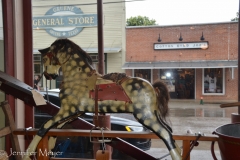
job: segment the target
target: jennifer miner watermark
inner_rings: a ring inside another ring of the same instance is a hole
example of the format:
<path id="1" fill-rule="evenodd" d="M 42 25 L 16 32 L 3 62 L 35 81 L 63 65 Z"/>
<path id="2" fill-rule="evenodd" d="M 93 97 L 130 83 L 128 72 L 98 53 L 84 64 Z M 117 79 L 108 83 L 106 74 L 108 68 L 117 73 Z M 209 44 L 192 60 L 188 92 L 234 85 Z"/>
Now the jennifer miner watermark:
<path id="1" fill-rule="evenodd" d="M 29 149 L 28 149 L 25 151 L 24 152 L 20 151 L 21 152 L 13 151 L 12 147 L 11 149 L 10 147 L 10 151 L 9 155 L 6 156 L 9 157 L 18 155 L 25 156 L 25 155 L 32 156 L 49 156 L 53 157 L 62 155 L 63 153 L 64 152 L 55 151 L 57 152 L 48 151 L 47 149 L 41 150 L 43 149 L 39 149 L 38 152 L 29 152 Z M 3 156 L 7 153 L 1 152 L 0 151 L 0 156 Z"/>

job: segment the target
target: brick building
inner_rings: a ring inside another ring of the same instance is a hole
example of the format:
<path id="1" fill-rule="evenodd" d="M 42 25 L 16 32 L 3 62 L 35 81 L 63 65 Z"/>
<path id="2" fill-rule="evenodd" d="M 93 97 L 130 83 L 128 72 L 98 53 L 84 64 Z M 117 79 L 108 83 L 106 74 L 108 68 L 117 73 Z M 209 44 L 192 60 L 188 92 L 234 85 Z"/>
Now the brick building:
<path id="1" fill-rule="evenodd" d="M 217 101 L 226 100 L 237 100 L 238 92 L 238 30 L 238 22 L 223 22 L 221 23 L 196 24 L 163 26 L 148 26 L 126 27 L 126 61 L 122 68 L 125 69 L 128 75 L 142 77 L 151 82 L 153 82 L 158 79 L 165 81 L 170 91 L 170 95 L 172 99 L 200 99 L 201 96 L 206 100 L 213 100 Z"/>

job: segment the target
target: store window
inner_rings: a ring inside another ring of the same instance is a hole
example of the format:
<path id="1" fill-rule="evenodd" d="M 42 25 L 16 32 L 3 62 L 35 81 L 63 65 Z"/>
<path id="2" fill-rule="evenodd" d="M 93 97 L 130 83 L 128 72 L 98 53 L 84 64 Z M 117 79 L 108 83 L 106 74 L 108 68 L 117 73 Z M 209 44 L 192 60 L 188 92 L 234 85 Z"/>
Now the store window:
<path id="1" fill-rule="evenodd" d="M 205 68 L 203 72 L 203 94 L 207 94 L 205 95 L 211 94 L 224 94 L 224 90 L 225 90 L 224 86 L 225 78 L 224 80 L 225 74 L 224 69 L 222 68 Z"/>
<path id="2" fill-rule="evenodd" d="M 161 69 L 160 72 L 160 79 L 167 85 L 169 92 L 175 92 L 175 83 L 176 75 L 175 70 L 163 69 Z"/>
<path id="3" fill-rule="evenodd" d="M 150 82 L 151 82 L 151 69 L 135 69 L 134 72 L 134 77 L 139 77 L 145 79 Z"/>
<path id="4" fill-rule="evenodd" d="M 160 79 L 167 85 L 171 99 L 194 99 L 195 97 L 195 69 L 187 69 L 181 68 L 183 69 L 160 69 Z"/>

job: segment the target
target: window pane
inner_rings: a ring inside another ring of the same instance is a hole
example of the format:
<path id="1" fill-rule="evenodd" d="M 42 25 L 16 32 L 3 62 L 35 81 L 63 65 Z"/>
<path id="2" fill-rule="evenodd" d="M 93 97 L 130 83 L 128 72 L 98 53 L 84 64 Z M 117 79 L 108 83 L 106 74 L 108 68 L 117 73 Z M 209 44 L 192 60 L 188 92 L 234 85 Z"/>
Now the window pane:
<path id="1" fill-rule="evenodd" d="M 138 77 L 143 78 L 149 81 L 150 83 L 151 81 L 151 70 L 149 69 L 135 69 L 134 72 L 134 77 Z"/>
<path id="2" fill-rule="evenodd" d="M 34 66 L 34 73 L 36 74 L 40 74 L 41 72 L 41 64 L 39 63 L 35 63 Z"/>
<path id="3" fill-rule="evenodd" d="M 223 69 L 221 68 L 205 68 L 204 71 L 204 93 L 208 94 L 209 93 L 214 93 L 218 94 L 219 93 L 223 93 L 223 77 L 224 77 L 223 73 Z"/>

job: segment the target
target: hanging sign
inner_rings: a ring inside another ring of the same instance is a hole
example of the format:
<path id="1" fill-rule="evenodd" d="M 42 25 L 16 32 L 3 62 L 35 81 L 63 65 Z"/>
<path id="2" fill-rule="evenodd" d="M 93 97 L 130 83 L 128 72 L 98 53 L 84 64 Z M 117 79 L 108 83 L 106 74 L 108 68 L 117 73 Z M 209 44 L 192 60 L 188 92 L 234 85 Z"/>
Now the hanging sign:
<path id="1" fill-rule="evenodd" d="M 207 49 L 208 47 L 208 42 L 177 42 L 175 43 L 155 43 L 154 46 L 154 50 L 164 50 L 179 49 Z"/>
<path id="2" fill-rule="evenodd" d="M 62 37 L 64 38 L 76 36 L 78 34 L 82 31 L 84 27 L 93 27 L 97 26 L 97 14 L 83 14 L 82 10 L 80 8 L 73 6 L 55 6 L 57 7 L 53 7 L 46 12 L 45 16 L 39 16 L 33 17 L 32 21 L 33 29 L 45 29 L 47 33 L 55 37 Z"/>

